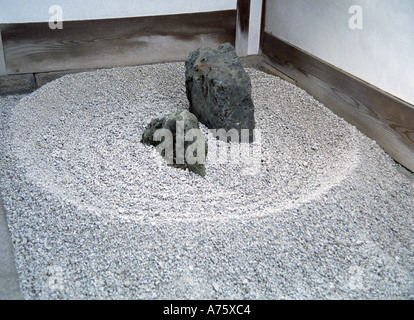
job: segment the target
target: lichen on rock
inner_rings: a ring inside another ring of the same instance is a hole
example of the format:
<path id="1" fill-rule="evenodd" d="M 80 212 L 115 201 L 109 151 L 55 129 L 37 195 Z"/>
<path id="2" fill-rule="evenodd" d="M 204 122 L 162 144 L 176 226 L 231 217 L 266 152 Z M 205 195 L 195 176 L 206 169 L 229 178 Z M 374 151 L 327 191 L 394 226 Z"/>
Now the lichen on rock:
<path id="1" fill-rule="evenodd" d="M 144 131 L 142 137 L 141 142 L 148 145 L 157 147 L 160 153 L 169 165 L 182 169 L 186 169 L 203 177 L 206 175 L 205 165 L 204 165 L 207 154 L 207 143 L 203 134 L 200 129 L 197 117 L 187 110 L 182 110 L 160 118 L 153 119 Z"/>

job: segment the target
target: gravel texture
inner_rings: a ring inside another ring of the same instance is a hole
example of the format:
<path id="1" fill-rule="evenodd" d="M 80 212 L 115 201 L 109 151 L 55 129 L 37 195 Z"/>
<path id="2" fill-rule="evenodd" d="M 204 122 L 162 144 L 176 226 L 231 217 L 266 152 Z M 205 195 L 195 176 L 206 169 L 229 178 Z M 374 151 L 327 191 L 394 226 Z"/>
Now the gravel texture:
<path id="1" fill-rule="evenodd" d="M 205 178 L 167 165 L 154 148 L 139 143 L 143 131 L 151 119 L 189 107 L 185 92 L 184 63 L 170 63 L 156 65 L 115 69 L 69 75 L 49 83 L 28 96 L 9 96 L 0 98 L 0 172 L 2 193 L 12 239 L 22 293 L 25 299 L 412 299 L 414 295 L 414 176 L 397 164 L 377 145 L 302 90 L 287 82 L 254 69 L 247 69 L 252 81 L 252 95 L 256 109 L 256 128 L 260 130 L 262 140 L 246 148 L 254 155 L 239 163 L 218 161 L 209 151 Z M 209 140 L 223 150 L 231 145 Z"/>

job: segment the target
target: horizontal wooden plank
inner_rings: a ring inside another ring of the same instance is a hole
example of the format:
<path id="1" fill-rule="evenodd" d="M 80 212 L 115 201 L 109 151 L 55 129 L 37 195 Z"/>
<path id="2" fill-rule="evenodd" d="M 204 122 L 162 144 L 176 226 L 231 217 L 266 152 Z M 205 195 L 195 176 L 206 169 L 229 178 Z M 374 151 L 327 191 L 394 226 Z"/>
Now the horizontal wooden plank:
<path id="1" fill-rule="evenodd" d="M 81 70 L 73 70 L 59 71 L 42 73 L 38 73 L 34 74 L 35 80 L 37 87 L 38 88 L 39 88 L 44 85 L 57 79 L 69 74 L 73 74 L 83 72 L 88 72 L 96 70 L 94 69 L 85 69 Z"/>
<path id="2" fill-rule="evenodd" d="M 29 93 L 33 91 L 37 88 L 34 76 L 33 74 L 25 74 L 21 75 L 16 75 L 0 76 L 0 95 L 18 94 Z"/>
<path id="3" fill-rule="evenodd" d="M 5 61 L 8 74 L 33 73 L 81 69 L 91 69 L 185 60 L 189 52 L 201 46 L 217 47 L 221 43 L 228 42 L 235 44 L 236 10 L 162 16 L 101 20 L 79 21 L 69 21 L 63 23 L 63 29 L 50 29 L 47 23 L 9 24 L 0 25 L 2 31 Z"/>
<path id="4" fill-rule="evenodd" d="M 82 72 L 87 72 L 96 70 L 94 69 L 80 69 L 78 70 L 70 70 L 49 72 L 32 74 L 12 75 L 0 77 L 0 95 L 23 93 L 31 92 L 40 87 L 48 83 L 65 75 L 77 73 Z M 240 58 L 242 63 L 245 68 L 254 68 L 260 70 L 263 68 L 264 58 L 262 55 L 252 56 L 244 57 Z"/>
<path id="5" fill-rule="evenodd" d="M 265 59 L 265 61 L 261 67 L 261 71 L 278 77 L 282 79 L 295 85 L 297 85 L 297 83 L 296 81 L 270 65 L 269 63 L 270 62 Z"/>
<path id="6" fill-rule="evenodd" d="M 263 36 L 262 50 L 266 57 L 267 63 L 289 77 L 295 80 L 298 86 L 304 89 L 328 107 L 334 112 L 355 126 L 369 137 L 375 140 L 397 161 L 414 172 L 414 106 L 405 102 L 305 52 L 265 32 Z"/>

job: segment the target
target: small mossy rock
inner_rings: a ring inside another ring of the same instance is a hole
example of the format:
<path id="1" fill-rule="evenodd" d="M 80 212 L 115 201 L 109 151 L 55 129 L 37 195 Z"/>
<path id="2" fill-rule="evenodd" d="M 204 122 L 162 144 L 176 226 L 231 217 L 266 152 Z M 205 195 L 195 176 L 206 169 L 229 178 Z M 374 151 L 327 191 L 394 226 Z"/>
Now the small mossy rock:
<path id="1" fill-rule="evenodd" d="M 157 130 L 162 129 L 163 123 L 163 119 L 161 119 L 155 118 L 157 119 L 153 119 L 144 131 L 143 135 L 142 136 L 141 143 L 151 146 L 156 146 L 161 143 L 153 140 L 154 135 Z"/>
<path id="2" fill-rule="evenodd" d="M 170 130 L 173 134 L 176 134 L 177 122 L 178 121 L 182 121 L 184 125 L 184 131 L 185 133 L 192 129 L 199 129 L 199 126 L 197 117 L 193 114 L 187 110 L 182 110 L 174 113 L 163 118 L 162 128 Z"/>
<path id="3" fill-rule="evenodd" d="M 162 143 L 162 141 L 154 141 L 154 135 L 157 130 L 166 129 L 172 133 L 173 151 L 173 156 L 174 160 L 172 166 L 183 169 L 187 169 L 203 177 L 206 175 L 205 165 L 204 164 L 207 154 L 207 143 L 200 130 L 198 120 L 196 116 L 187 110 L 181 110 L 161 118 L 153 119 L 144 131 L 141 141 L 144 144 L 156 147 Z M 183 148 L 182 161 L 177 160 L 177 129 L 182 130 Z M 202 160 L 193 164 L 188 163 L 186 157 L 188 148 L 192 148 L 193 152 L 193 157 Z M 191 141 L 185 141 L 185 137 L 192 129 L 196 129 L 197 136 Z M 200 155 L 196 153 L 201 150 L 204 150 L 204 154 Z M 161 155 L 165 158 L 165 152 L 161 151 Z M 181 124 L 181 127 L 176 126 Z M 178 124 L 177 122 L 182 122 Z"/>

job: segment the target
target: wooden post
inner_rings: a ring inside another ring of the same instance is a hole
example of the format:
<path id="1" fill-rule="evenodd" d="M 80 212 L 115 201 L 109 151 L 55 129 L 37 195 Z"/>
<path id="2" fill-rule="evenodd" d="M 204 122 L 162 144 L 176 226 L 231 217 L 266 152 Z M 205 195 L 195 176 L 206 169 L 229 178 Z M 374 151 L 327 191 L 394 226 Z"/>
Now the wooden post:
<path id="1" fill-rule="evenodd" d="M 237 0 L 237 12 L 236 35 L 236 52 L 239 57 L 244 57 L 248 55 L 248 46 L 249 30 L 250 10 L 250 6 L 251 0 Z"/>
<path id="2" fill-rule="evenodd" d="M 258 55 L 260 50 L 261 29 L 262 17 L 263 4 L 263 0 L 254 0 L 251 2 L 250 13 L 249 35 L 248 46 L 248 55 Z"/>
<path id="3" fill-rule="evenodd" d="M 238 0 L 237 5 L 237 13 L 236 36 L 236 51 L 239 57 L 244 57 L 250 55 L 255 55 L 259 54 L 260 48 L 261 27 L 263 0 Z"/>
<path id="4" fill-rule="evenodd" d="M 0 31 L 0 76 L 3 75 L 7 75 L 7 73 L 5 61 L 3 49 L 1 33 L 1 28 Z"/>

